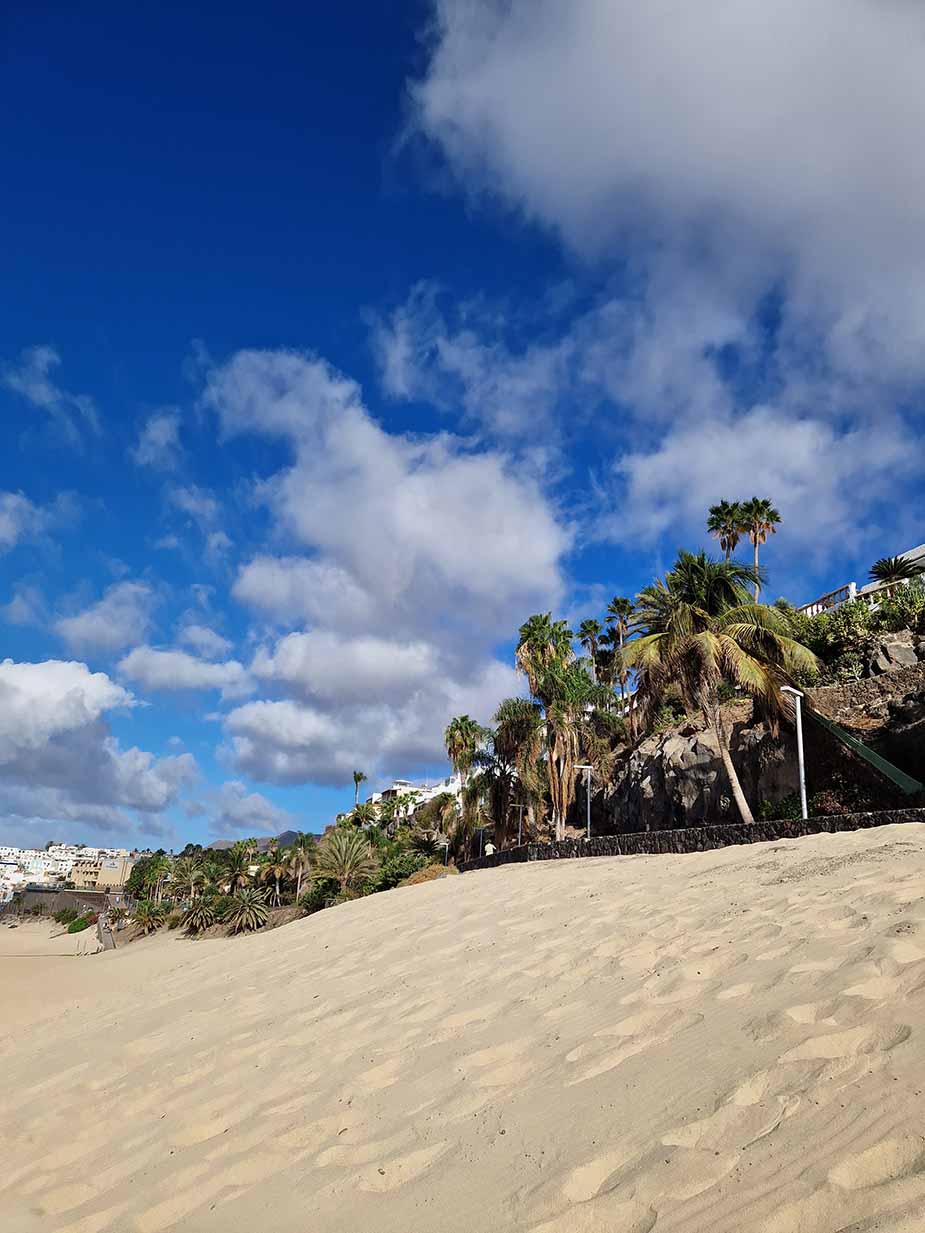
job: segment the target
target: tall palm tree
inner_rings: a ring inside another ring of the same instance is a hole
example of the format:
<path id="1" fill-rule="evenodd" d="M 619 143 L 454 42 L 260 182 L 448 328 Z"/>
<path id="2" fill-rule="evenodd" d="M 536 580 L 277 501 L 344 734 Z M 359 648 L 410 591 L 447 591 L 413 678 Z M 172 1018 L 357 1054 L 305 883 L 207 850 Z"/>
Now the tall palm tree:
<path id="1" fill-rule="evenodd" d="M 315 868 L 318 875 L 338 881 L 342 895 L 349 895 L 363 882 L 372 876 L 378 867 L 378 863 L 364 834 L 360 831 L 336 828 L 326 835 L 318 845 L 315 860 Z"/>
<path id="2" fill-rule="evenodd" d="M 196 857 L 188 856 L 178 858 L 173 864 L 171 872 L 171 881 L 181 889 L 184 897 L 191 901 L 195 898 L 196 888 L 202 885 L 205 879 L 201 863 Z"/>
<path id="3" fill-rule="evenodd" d="M 530 699 L 516 697 L 502 700 L 494 716 L 494 746 L 501 758 L 517 770 L 517 783 L 514 788 L 523 797 L 517 807 L 525 807 L 527 816 L 527 834 L 534 831 L 537 806 L 541 805 L 543 796 L 543 777 L 538 770 L 544 742 L 544 721 L 541 708 Z"/>
<path id="4" fill-rule="evenodd" d="M 741 530 L 748 535 L 754 550 L 754 596 L 756 603 L 760 593 L 761 579 L 759 569 L 759 545 L 764 544 L 769 534 L 774 534 L 781 521 L 780 515 L 768 499 L 754 497 L 740 505 L 741 523 Z"/>
<path id="5" fill-rule="evenodd" d="M 600 622 L 592 618 L 582 620 L 578 630 L 578 638 L 581 644 L 588 653 L 595 679 L 600 641 L 603 631 L 603 627 Z"/>
<path id="6" fill-rule="evenodd" d="M 566 664 L 574 658 L 572 643 L 574 635 L 567 622 L 561 620 L 553 622 L 550 613 L 533 615 L 520 627 L 518 644 L 515 650 L 515 659 L 517 666 L 526 676 L 531 694 L 545 704 L 542 687 L 552 668 Z"/>
<path id="7" fill-rule="evenodd" d="M 483 728 L 466 714 L 452 719 L 444 732 L 444 742 L 448 758 L 451 762 L 455 773 L 459 774 L 463 786 L 467 775 L 472 766 L 484 735 Z"/>
<path id="8" fill-rule="evenodd" d="M 627 597 L 615 596 L 608 606 L 606 620 L 612 631 L 612 639 L 618 652 L 621 703 L 624 710 L 626 706 L 626 692 L 627 676 L 623 656 L 624 647 L 631 631 L 631 623 L 634 611 L 634 602 Z"/>
<path id="9" fill-rule="evenodd" d="M 918 577 L 925 572 L 925 565 L 915 561 L 911 561 L 901 556 L 879 558 L 869 570 L 869 578 L 887 587 Z"/>
<path id="10" fill-rule="evenodd" d="M 741 503 L 722 500 L 709 508 L 707 526 L 709 532 L 718 542 L 725 555 L 725 559 L 729 560 L 737 545 L 743 532 L 743 516 Z"/>
<path id="11" fill-rule="evenodd" d="M 360 784 L 367 781 L 367 775 L 363 772 L 359 770 L 353 770 L 353 780 L 355 788 L 355 809 L 359 802 L 358 796 Z"/>
<path id="12" fill-rule="evenodd" d="M 781 687 L 797 671 L 815 667 L 814 655 L 787 635 L 786 618 L 777 609 L 752 602 L 745 586 L 756 581 L 756 572 L 734 561 L 717 561 L 683 552 L 672 571 L 639 594 L 638 611 L 642 634 L 627 649 L 627 660 L 637 671 L 637 694 L 644 717 L 653 715 L 669 690 L 679 690 L 687 707 L 701 711 L 708 728 L 715 736 L 732 794 L 743 822 L 754 821 L 731 757 L 730 738 L 720 702 L 720 685 L 730 683 L 755 699 L 773 722 L 785 707 Z"/>
<path id="13" fill-rule="evenodd" d="M 298 832 L 287 851 L 287 858 L 290 874 L 296 881 L 296 903 L 300 900 L 303 877 L 306 871 L 310 866 L 316 846 L 314 839 L 308 834 Z"/>
<path id="14" fill-rule="evenodd" d="M 154 904 L 160 904 L 165 886 L 171 872 L 171 861 L 164 855 L 154 857 L 149 864 L 145 874 L 145 886 L 153 900 Z"/>

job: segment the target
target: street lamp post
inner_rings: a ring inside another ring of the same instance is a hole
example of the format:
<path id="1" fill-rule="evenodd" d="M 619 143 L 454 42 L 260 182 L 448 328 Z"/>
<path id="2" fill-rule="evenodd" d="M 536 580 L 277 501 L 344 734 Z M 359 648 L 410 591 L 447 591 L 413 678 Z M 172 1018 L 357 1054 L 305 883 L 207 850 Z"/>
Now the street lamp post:
<path id="1" fill-rule="evenodd" d="M 591 780 L 592 766 L 588 764 L 579 764 L 574 768 L 585 772 L 586 804 L 586 841 L 590 841 L 591 835 L 591 791 L 590 786 Z"/>
<path id="2" fill-rule="evenodd" d="M 796 727 L 800 788 L 801 814 L 803 821 L 808 818 L 807 798 L 806 793 L 804 753 L 802 718 L 802 700 L 804 696 L 802 692 L 790 686 L 783 686 L 781 691 L 791 694 L 794 700 Z"/>

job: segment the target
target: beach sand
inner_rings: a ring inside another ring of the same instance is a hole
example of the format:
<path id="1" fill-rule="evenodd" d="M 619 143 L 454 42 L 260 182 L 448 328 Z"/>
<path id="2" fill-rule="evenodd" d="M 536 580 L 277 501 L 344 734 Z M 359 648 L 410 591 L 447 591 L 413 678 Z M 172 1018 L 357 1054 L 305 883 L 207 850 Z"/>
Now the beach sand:
<path id="1" fill-rule="evenodd" d="M 508 867 L 373 896 L 257 937 L 192 942 L 171 933 L 93 957 L 14 957 L 29 930 L 0 932 L 0 1163 L 0 1228 L 10 1233 L 495 1233 L 499 1230 L 569 1233 L 919 1233 L 925 1222 L 925 829 L 911 825 L 684 856 L 615 858 Z"/>

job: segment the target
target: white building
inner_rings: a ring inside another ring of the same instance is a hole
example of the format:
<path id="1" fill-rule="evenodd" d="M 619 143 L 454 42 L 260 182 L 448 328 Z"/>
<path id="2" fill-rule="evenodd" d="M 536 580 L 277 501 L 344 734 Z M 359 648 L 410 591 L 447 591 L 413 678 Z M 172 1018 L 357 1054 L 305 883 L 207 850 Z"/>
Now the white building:
<path id="1" fill-rule="evenodd" d="M 839 607 L 843 604 L 858 599 L 864 599 L 873 607 L 877 606 L 878 594 L 886 588 L 894 589 L 896 584 L 884 584 L 876 581 L 872 581 L 859 587 L 856 582 L 849 582 L 807 604 L 801 605 L 800 610 L 810 616 Z M 898 554 L 901 558 L 910 562 L 925 566 L 925 544 Z"/>
<path id="2" fill-rule="evenodd" d="M 380 805 L 389 800 L 401 800 L 405 803 L 396 810 L 398 818 L 407 818 L 420 806 L 440 795 L 446 793 L 458 798 L 461 792 L 461 777 L 457 774 L 453 774 L 435 782 L 395 779 L 389 787 L 368 797 L 367 804 Z"/>

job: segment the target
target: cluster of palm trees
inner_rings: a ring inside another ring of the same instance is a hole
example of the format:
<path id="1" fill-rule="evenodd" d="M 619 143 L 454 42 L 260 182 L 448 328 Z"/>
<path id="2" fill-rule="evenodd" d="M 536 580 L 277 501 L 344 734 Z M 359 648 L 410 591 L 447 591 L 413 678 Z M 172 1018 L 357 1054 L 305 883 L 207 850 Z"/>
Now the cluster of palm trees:
<path id="1" fill-rule="evenodd" d="M 200 933 L 220 921 L 234 933 L 249 932 L 268 923 L 270 909 L 285 902 L 300 904 L 306 891 L 325 885 L 342 897 L 349 897 L 356 887 L 375 872 L 377 865 L 368 836 L 355 829 L 334 828 L 317 843 L 313 835 L 298 833 L 283 849 L 273 840 L 263 852 L 256 838 L 239 841 L 226 851 L 204 850 L 192 844 L 177 858 L 161 853 L 138 861 L 126 888 L 138 898 L 132 915 L 137 933 L 151 933 L 168 922 L 175 912 L 190 933 Z"/>
<path id="2" fill-rule="evenodd" d="M 769 499 L 754 497 L 745 501 L 734 501 L 722 500 L 709 508 L 707 526 L 709 533 L 718 540 L 726 561 L 730 560 L 741 539 L 747 536 L 753 547 L 754 600 L 759 600 L 761 581 L 759 566 L 759 546 L 764 544 L 770 534 L 774 534 L 781 521 L 780 514 Z"/>
<path id="3" fill-rule="evenodd" d="M 759 549 L 781 520 L 770 501 L 756 497 L 746 502 L 721 502 L 710 508 L 708 528 L 720 541 L 724 560 L 681 551 L 672 569 L 641 591 L 635 600 L 616 595 L 602 620 L 584 619 L 576 632 L 549 613 L 534 615 L 520 627 L 514 662 L 526 678 L 529 698 L 509 698 L 500 705 L 491 728 L 482 728 L 467 715 L 452 720 L 445 732 L 446 753 L 464 782 L 456 820 L 464 835 L 480 824 L 492 825 L 495 842 L 502 847 L 511 841 L 513 813 L 527 814 L 529 835 L 562 838 L 578 788 L 581 767 L 589 767 L 598 787 L 608 785 L 616 765 L 652 727 L 667 703 L 675 704 L 684 713 L 700 715 L 716 741 L 733 798 L 743 821 L 754 820 L 732 760 L 730 723 L 723 704 L 738 693 L 749 697 L 773 727 L 789 708 L 782 688 L 816 665 L 815 656 L 792 637 L 784 612 L 760 603 Z M 733 552 L 744 534 L 753 542 L 755 563 L 752 567 L 733 559 Z"/>

